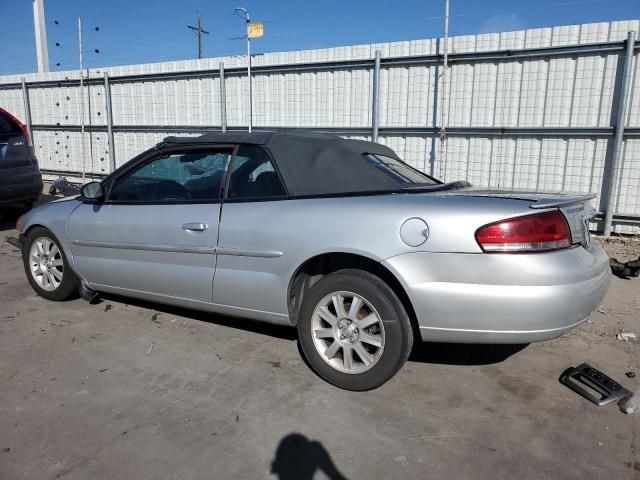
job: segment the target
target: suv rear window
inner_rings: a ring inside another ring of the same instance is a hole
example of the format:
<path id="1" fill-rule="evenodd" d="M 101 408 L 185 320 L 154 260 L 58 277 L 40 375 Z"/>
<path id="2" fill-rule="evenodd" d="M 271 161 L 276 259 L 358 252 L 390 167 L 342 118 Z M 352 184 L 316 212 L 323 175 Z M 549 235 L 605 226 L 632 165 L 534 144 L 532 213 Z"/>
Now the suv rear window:
<path id="1" fill-rule="evenodd" d="M 403 162 L 393 158 L 378 154 L 363 154 L 363 159 L 400 184 L 409 187 L 417 185 L 430 185 L 439 184 L 436 180 Z"/>
<path id="2" fill-rule="evenodd" d="M 22 135 L 21 129 L 11 117 L 6 114 L 0 109 L 0 135 L 5 136 L 9 134 L 13 136 L 18 135 Z"/>
<path id="3" fill-rule="evenodd" d="M 20 156 L 24 156 L 25 154 L 23 150 L 26 144 L 21 126 L 14 121 L 12 117 L 0 109 L 0 161 L 8 157 Z"/>

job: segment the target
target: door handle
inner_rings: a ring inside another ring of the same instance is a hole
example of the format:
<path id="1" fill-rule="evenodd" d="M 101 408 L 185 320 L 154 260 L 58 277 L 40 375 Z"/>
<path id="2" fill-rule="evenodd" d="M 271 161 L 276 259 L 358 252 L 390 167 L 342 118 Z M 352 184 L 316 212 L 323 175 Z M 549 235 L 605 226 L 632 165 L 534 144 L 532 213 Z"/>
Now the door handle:
<path id="1" fill-rule="evenodd" d="M 207 224 L 203 223 L 185 223 L 182 227 L 182 229 L 189 231 L 197 231 L 201 232 L 207 230 L 208 226 Z"/>

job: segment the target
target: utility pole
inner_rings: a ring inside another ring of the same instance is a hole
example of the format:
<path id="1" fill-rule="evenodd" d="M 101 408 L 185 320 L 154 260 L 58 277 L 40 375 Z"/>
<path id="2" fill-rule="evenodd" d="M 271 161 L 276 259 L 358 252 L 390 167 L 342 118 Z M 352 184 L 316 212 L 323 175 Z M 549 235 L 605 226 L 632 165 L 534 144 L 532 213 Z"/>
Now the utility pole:
<path id="1" fill-rule="evenodd" d="M 84 79 L 83 56 L 82 27 L 82 22 L 80 17 L 78 17 L 78 31 L 79 53 L 80 83 L 80 106 L 81 128 L 81 150 L 82 172 L 82 180 L 85 181 L 86 174 L 85 159 L 85 102 Z"/>
<path id="2" fill-rule="evenodd" d="M 43 0 L 33 0 L 34 29 L 35 33 L 38 72 L 40 73 L 49 71 L 49 65 L 47 41 L 45 17 Z"/>
<path id="3" fill-rule="evenodd" d="M 198 25 L 199 26 L 195 27 L 191 25 L 187 25 L 188 28 L 192 30 L 197 34 L 198 38 L 198 59 L 202 59 L 202 35 L 210 33 L 202 28 L 202 15 L 198 12 Z"/>

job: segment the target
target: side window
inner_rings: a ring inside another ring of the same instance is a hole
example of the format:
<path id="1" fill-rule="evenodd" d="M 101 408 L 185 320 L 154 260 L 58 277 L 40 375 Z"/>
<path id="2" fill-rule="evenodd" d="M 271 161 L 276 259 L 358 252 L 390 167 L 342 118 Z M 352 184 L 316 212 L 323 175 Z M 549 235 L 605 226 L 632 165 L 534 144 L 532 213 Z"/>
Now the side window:
<path id="1" fill-rule="evenodd" d="M 113 201 L 140 202 L 163 202 L 170 203 L 178 201 L 211 201 L 219 199 L 220 189 L 224 177 L 230 152 L 196 150 L 192 152 L 184 152 L 168 154 L 155 158 L 116 180 L 109 194 L 109 200 Z"/>
<path id="2" fill-rule="evenodd" d="M 286 196 L 286 191 L 277 173 L 267 152 L 262 147 L 247 145 L 240 145 L 236 155 L 231 163 L 228 192 L 227 197 L 240 199 L 275 198 Z"/>

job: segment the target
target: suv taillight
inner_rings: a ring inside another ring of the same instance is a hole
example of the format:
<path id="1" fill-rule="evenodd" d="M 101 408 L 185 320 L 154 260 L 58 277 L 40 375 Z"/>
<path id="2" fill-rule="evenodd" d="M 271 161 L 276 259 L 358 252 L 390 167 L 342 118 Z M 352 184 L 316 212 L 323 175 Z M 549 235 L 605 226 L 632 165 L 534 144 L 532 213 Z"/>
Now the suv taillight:
<path id="1" fill-rule="evenodd" d="M 561 211 L 548 212 L 509 219 L 489 224 L 479 228 L 476 232 L 475 237 L 483 251 L 489 253 L 515 253 L 540 252 L 564 249 L 571 246 L 571 234 L 569 226 Z"/>
<path id="2" fill-rule="evenodd" d="M 2 108 L 0 108 L 0 115 L 4 116 L 8 118 L 10 122 L 14 122 L 16 126 L 20 129 L 21 133 L 25 140 L 25 145 L 32 145 L 31 140 L 28 133 L 28 129 L 26 125 L 21 122 L 14 116 L 10 113 Z"/>
<path id="3" fill-rule="evenodd" d="M 25 124 L 19 123 L 20 128 L 23 136 L 24 136 L 26 145 L 30 146 L 31 144 L 31 140 L 29 135 L 27 126 Z"/>

